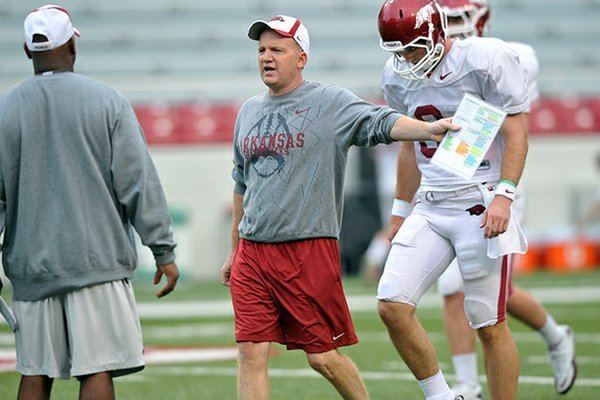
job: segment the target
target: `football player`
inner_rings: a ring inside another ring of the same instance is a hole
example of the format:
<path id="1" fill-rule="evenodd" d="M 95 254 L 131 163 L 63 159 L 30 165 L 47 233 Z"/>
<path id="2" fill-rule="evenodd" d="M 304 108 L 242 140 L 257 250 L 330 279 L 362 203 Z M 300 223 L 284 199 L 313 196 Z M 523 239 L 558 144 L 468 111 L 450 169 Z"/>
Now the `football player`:
<path id="1" fill-rule="evenodd" d="M 398 352 L 411 370 L 428 400 L 451 400 L 455 398 L 440 370 L 433 345 L 415 316 L 415 308 L 422 297 L 456 257 L 464 284 L 466 314 L 472 328 L 476 329 L 483 346 L 488 381 L 492 400 L 516 400 L 519 363 L 517 350 L 505 320 L 509 275 L 507 257 L 488 258 L 488 241 L 507 231 L 508 224 L 518 224 L 511 215 L 510 208 L 524 165 L 528 147 L 525 114 L 530 106 L 526 89 L 526 77 L 517 57 L 507 44 L 498 39 L 473 37 L 460 42 L 446 37 L 446 17 L 439 4 L 432 0 L 387 0 L 379 13 L 379 28 L 382 48 L 392 54 L 383 71 L 382 90 L 387 103 L 395 109 L 421 120 L 433 120 L 454 116 L 465 93 L 469 93 L 505 111 L 508 115 L 479 168 L 472 179 L 459 178 L 430 162 L 437 148 L 436 143 L 422 142 L 400 146 L 398 161 L 396 199 L 393 212 L 397 216 L 399 229 L 392 241 L 392 246 L 378 288 L 378 311 Z M 523 251 L 520 238 L 513 235 L 511 252 Z M 411 214 L 409 204 L 416 193 L 418 201 Z"/>
<path id="2" fill-rule="evenodd" d="M 463 395 L 466 400 L 482 399 L 482 390 L 478 380 L 477 358 L 475 347 L 475 336 L 469 325 L 463 308 L 464 288 L 456 258 L 438 281 L 438 288 L 444 299 L 444 320 L 452 354 L 452 360 L 456 375 L 457 384 L 452 389 L 455 393 Z M 576 377 L 574 337 L 570 327 L 558 325 L 552 317 L 531 294 L 509 283 L 509 296 L 507 302 L 507 311 L 514 317 L 540 333 L 547 346 L 554 374 L 556 391 L 560 394 L 565 394 L 572 386 Z M 490 15 L 489 4 L 484 0 L 438 0 L 448 18 L 447 35 L 451 38 L 467 39 L 472 36 L 483 36 L 487 30 Z M 528 45 L 515 42 L 507 42 L 508 46 L 518 55 L 519 61 L 526 74 L 529 99 L 532 103 L 539 98 L 538 81 L 539 64 L 534 50 Z M 524 218 L 524 196 L 519 189 L 511 209 L 521 224 Z M 529 114 L 527 109 L 524 113 L 527 120 Z"/>

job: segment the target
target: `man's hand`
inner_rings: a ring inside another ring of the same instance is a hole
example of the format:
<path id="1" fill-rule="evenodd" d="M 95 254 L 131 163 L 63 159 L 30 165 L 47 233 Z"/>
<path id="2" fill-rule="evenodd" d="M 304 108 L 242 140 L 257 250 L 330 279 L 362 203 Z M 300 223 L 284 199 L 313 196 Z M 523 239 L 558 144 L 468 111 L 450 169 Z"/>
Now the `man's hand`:
<path id="1" fill-rule="evenodd" d="M 460 130 L 460 126 L 453 124 L 451 118 L 445 118 L 431 123 L 425 133 L 430 137 L 427 140 L 433 141 L 437 143 L 441 142 L 444 136 L 449 130 L 456 131 Z"/>
<path id="2" fill-rule="evenodd" d="M 393 239 L 405 220 L 405 218 L 397 216 L 392 215 L 390 221 L 390 226 L 388 229 L 387 236 L 387 240 L 391 243 Z"/>
<path id="3" fill-rule="evenodd" d="M 232 266 L 235 255 L 235 251 L 233 250 L 229 252 L 229 253 L 221 268 L 221 281 L 222 285 L 229 287 L 229 283 L 231 271 Z"/>
<path id="4" fill-rule="evenodd" d="M 489 239 L 495 237 L 507 231 L 510 215 L 510 206 L 512 201 L 506 197 L 500 195 L 496 195 L 485 212 L 483 218 L 480 228 L 484 228 L 484 238 Z"/>
<path id="5" fill-rule="evenodd" d="M 157 265 L 157 269 L 153 281 L 154 285 L 159 284 L 163 275 L 167 276 L 167 282 L 156 294 L 157 298 L 161 298 L 167 295 L 174 290 L 176 285 L 179 278 L 179 272 L 176 264 L 174 262 L 164 265 Z"/>

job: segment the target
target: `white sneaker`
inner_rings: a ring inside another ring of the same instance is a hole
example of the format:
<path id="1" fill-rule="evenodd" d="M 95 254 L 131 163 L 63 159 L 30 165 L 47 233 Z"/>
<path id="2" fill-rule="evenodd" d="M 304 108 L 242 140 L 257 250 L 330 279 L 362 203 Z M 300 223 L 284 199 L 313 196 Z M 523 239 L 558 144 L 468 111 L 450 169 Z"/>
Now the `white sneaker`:
<path id="1" fill-rule="evenodd" d="M 469 400 L 482 400 L 483 398 L 482 389 L 480 385 L 471 385 L 464 383 L 459 383 L 451 388 L 452 392 L 457 396 L 456 399 Z"/>
<path id="2" fill-rule="evenodd" d="M 568 392 L 573 385 L 576 378 L 577 371 L 575 357 L 575 346 L 574 335 L 571 329 L 567 324 L 560 327 L 565 331 L 565 336 L 561 342 L 553 348 L 549 349 L 549 356 L 554 374 L 555 384 L 555 389 L 558 394 L 564 394 Z"/>

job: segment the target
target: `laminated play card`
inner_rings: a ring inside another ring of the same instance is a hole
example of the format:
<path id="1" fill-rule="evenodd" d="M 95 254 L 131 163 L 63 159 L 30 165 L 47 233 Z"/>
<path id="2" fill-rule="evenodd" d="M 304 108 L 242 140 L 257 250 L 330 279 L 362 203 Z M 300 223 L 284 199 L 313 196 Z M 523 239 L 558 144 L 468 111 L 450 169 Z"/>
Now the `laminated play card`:
<path id="1" fill-rule="evenodd" d="M 506 116 L 504 111 L 470 94 L 466 93 L 452 121 L 462 128 L 458 131 L 449 131 L 438 147 L 431 161 L 451 173 L 464 178 L 471 179 L 479 167 L 498 132 Z"/>

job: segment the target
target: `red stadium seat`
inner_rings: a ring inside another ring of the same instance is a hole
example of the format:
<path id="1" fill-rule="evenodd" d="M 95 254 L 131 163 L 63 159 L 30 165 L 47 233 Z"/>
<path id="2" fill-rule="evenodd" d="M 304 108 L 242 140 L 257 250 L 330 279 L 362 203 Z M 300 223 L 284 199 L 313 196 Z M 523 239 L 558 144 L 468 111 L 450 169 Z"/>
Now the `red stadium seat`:
<path id="1" fill-rule="evenodd" d="M 600 103 L 595 103 L 596 100 L 570 98 L 566 99 L 558 98 L 544 98 L 533 108 L 530 120 L 530 131 L 535 134 L 565 134 L 598 132 L 600 121 Z"/>
<path id="2" fill-rule="evenodd" d="M 139 121 L 144 131 L 148 143 L 151 144 L 177 143 L 176 124 L 170 106 L 154 104 L 155 105 L 140 105 L 134 108 Z"/>
<path id="3" fill-rule="evenodd" d="M 237 105 L 221 104 L 216 104 L 212 105 L 199 103 L 192 103 L 178 106 L 175 111 L 177 123 L 177 130 L 182 139 L 185 143 L 231 143 L 235 120 L 238 109 Z"/>
<path id="4" fill-rule="evenodd" d="M 232 139 L 236 116 L 241 104 L 233 102 L 212 104 L 206 103 L 188 103 L 177 105 L 150 104 L 140 105 L 135 108 L 139 120 L 145 132 L 149 144 L 230 144 Z M 533 107 L 530 119 L 530 132 L 534 135 L 549 135 L 588 134 L 600 132 L 600 98 L 563 99 L 559 98 L 543 98 Z"/>

